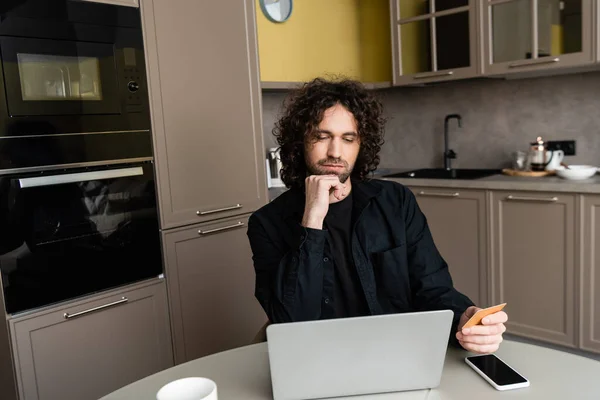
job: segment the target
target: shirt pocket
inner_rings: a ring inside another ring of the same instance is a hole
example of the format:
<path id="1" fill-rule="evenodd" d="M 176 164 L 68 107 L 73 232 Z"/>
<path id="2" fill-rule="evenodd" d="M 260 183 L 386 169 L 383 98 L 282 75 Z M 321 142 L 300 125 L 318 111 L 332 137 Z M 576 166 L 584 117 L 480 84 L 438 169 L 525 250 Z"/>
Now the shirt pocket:
<path id="1" fill-rule="evenodd" d="M 382 252 L 372 253 L 372 259 L 377 288 L 378 296 L 384 295 L 398 311 L 404 311 L 410 309 L 412 301 L 411 300 L 412 296 L 411 289 L 410 280 L 408 272 L 407 249 L 405 244 Z"/>

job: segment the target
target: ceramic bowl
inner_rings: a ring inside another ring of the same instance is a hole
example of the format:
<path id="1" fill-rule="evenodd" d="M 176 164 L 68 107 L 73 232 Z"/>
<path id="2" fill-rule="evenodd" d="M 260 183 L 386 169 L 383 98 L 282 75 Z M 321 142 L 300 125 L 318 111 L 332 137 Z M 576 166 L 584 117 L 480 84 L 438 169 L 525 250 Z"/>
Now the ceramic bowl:
<path id="1" fill-rule="evenodd" d="M 562 166 L 557 168 L 556 171 L 556 175 L 564 179 L 573 180 L 582 180 L 591 178 L 598 171 L 598 167 L 587 165 L 569 165 L 568 169 Z"/>

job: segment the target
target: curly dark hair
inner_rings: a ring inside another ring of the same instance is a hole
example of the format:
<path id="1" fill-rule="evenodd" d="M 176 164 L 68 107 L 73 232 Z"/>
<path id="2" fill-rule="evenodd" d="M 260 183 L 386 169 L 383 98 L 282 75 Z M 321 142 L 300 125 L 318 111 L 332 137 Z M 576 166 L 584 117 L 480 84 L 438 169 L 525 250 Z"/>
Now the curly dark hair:
<path id="1" fill-rule="evenodd" d="M 284 103 L 284 112 L 281 118 L 276 122 L 273 133 L 279 145 L 282 164 L 281 176 L 283 181 L 288 188 L 303 188 L 307 172 L 304 154 L 305 142 L 314 138 L 319 124 L 322 120 L 325 110 L 339 104 L 352 113 L 357 123 L 360 146 L 359 153 L 351 177 L 360 180 L 366 179 L 367 175 L 376 169 L 380 161 L 379 154 L 383 141 L 385 119 L 382 114 L 383 108 L 381 102 L 373 95 L 359 82 L 347 78 L 330 80 L 322 78 L 316 78 L 291 93 Z"/>

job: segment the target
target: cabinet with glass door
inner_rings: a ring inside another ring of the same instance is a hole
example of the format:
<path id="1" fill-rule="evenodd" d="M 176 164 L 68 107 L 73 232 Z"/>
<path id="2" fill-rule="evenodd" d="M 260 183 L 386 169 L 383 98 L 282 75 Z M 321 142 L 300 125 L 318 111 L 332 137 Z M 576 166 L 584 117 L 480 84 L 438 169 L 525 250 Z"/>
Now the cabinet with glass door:
<path id="1" fill-rule="evenodd" d="M 392 45 L 393 49 L 393 81 L 396 86 L 469 78 L 478 75 L 476 0 L 391 0 Z"/>
<path id="2" fill-rule="evenodd" d="M 593 48 L 593 0 L 483 0 L 484 5 L 481 11 L 483 32 L 484 74 L 489 75 L 509 74 L 590 65 L 596 60 Z"/>

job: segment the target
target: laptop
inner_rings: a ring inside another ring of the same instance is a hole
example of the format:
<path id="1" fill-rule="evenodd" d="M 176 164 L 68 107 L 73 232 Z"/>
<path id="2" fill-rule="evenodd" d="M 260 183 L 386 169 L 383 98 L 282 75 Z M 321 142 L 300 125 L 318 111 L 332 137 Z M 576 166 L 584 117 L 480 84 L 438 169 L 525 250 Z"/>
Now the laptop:
<path id="1" fill-rule="evenodd" d="M 439 386 L 447 348 L 453 316 L 453 312 L 449 310 L 420 312 L 278 324 L 269 325 L 267 329 L 268 348 L 274 400 L 299 400 L 429 389 Z"/>

